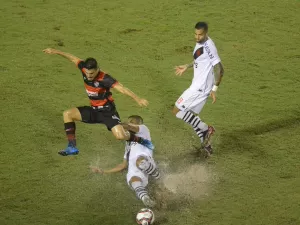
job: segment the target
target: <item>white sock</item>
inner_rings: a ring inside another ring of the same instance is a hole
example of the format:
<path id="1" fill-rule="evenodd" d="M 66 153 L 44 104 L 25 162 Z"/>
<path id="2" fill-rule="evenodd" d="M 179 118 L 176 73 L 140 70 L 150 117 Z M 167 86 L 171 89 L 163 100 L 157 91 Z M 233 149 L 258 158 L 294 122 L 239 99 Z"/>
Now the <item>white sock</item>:
<path id="1" fill-rule="evenodd" d="M 131 186 L 135 192 L 137 197 L 142 200 L 145 196 L 148 196 L 149 197 L 147 189 L 143 186 L 142 187 L 142 183 L 139 181 L 135 181 L 131 183 Z"/>
<path id="2" fill-rule="evenodd" d="M 191 125 L 194 129 L 196 133 L 201 140 L 202 143 L 203 139 L 203 132 L 207 131 L 208 127 L 209 126 L 202 121 L 201 120 L 199 116 L 195 115 L 191 112 L 189 111 L 185 112 L 183 111 L 179 111 L 176 115 L 176 117 L 183 120 L 187 123 Z"/>

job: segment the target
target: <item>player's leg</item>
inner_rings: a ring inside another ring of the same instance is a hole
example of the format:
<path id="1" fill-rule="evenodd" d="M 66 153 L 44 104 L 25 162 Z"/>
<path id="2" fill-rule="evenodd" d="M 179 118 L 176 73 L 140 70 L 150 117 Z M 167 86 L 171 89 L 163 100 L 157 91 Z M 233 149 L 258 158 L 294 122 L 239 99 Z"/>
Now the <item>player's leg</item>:
<path id="1" fill-rule="evenodd" d="M 145 173 L 152 176 L 156 179 L 159 179 L 160 177 L 160 173 L 154 161 L 152 158 L 145 156 L 142 155 L 137 158 L 136 163 L 137 168 L 138 168 Z"/>
<path id="2" fill-rule="evenodd" d="M 120 140 L 124 140 L 129 141 L 136 142 L 143 145 L 148 148 L 152 150 L 155 148 L 151 141 L 137 136 L 133 133 L 125 130 L 122 125 L 118 124 L 111 128 L 111 130 L 113 134 L 116 138 L 116 139 Z"/>
<path id="3" fill-rule="evenodd" d="M 63 116 L 65 131 L 67 136 L 68 142 L 68 146 L 76 147 L 76 139 L 75 135 L 76 127 L 75 121 L 80 121 L 82 120 L 80 112 L 78 109 L 79 108 L 73 108 L 66 110 L 63 112 Z"/>
<path id="4" fill-rule="evenodd" d="M 182 120 L 191 125 L 200 139 L 203 145 L 206 146 L 208 141 L 210 137 L 213 133 L 214 132 L 214 128 L 208 125 L 202 121 L 198 115 L 201 111 L 205 103 L 208 96 L 206 93 L 206 95 L 201 92 L 197 91 L 192 91 L 188 89 L 178 98 L 176 102 L 172 112 L 178 118 Z"/>
<path id="5" fill-rule="evenodd" d="M 201 141 L 203 147 L 207 154 L 207 156 L 210 156 L 213 152 L 212 145 L 211 147 L 210 140 L 212 136 L 215 132 L 215 130 L 213 126 L 208 125 L 206 130 L 203 130 L 198 127 L 193 127 L 195 131 L 199 137 Z M 199 114 L 201 111 L 206 101 L 206 98 L 205 100 L 201 102 L 201 101 L 191 109 L 194 112 Z"/>
<path id="6" fill-rule="evenodd" d="M 154 149 L 154 146 L 151 141 L 148 140 L 141 137 L 137 137 L 134 133 L 127 131 L 126 131 L 120 123 L 121 123 L 118 112 L 116 111 L 112 111 L 110 112 L 106 112 L 102 114 L 103 118 L 103 124 L 104 122 L 107 127 L 109 131 L 110 129 L 117 140 L 122 140 L 131 141 L 139 143 L 152 150 Z"/>
<path id="7" fill-rule="evenodd" d="M 152 207 L 156 204 L 155 203 L 150 197 L 148 193 L 148 191 L 145 185 L 143 185 L 143 182 L 141 178 L 137 176 L 134 176 L 130 178 L 129 182 L 128 182 L 131 188 L 135 191 L 136 195 L 139 199 L 143 201 L 144 205 L 147 207 Z"/>
<path id="8" fill-rule="evenodd" d="M 60 155 L 64 156 L 71 155 L 75 155 L 79 153 L 79 151 L 76 146 L 76 136 L 75 134 L 76 130 L 76 126 L 75 122 L 78 121 L 83 121 L 88 122 L 90 119 L 91 115 L 90 110 L 91 112 L 91 107 L 85 106 L 86 107 L 81 107 L 73 108 L 66 110 L 63 113 L 63 117 L 65 130 L 68 141 L 68 143 L 67 148 L 63 150 L 58 152 Z"/>

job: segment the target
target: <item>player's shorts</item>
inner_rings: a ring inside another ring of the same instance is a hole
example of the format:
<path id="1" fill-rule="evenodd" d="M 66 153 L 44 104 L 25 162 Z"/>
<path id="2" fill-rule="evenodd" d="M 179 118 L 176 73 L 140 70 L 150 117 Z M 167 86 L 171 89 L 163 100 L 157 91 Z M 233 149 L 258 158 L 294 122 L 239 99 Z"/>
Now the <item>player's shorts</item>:
<path id="1" fill-rule="evenodd" d="M 106 125 L 108 130 L 121 123 L 119 115 L 114 105 L 108 109 L 107 108 L 101 109 L 99 109 L 94 107 L 88 106 L 77 107 L 80 113 L 82 118 L 82 122 L 92 124 L 104 124 Z"/>
<path id="2" fill-rule="evenodd" d="M 148 179 L 149 175 L 148 174 L 144 172 L 136 166 L 136 160 L 141 156 L 147 157 L 150 162 L 154 165 L 156 165 L 152 157 L 143 153 L 139 155 L 131 159 L 130 159 L 128 167 L 127 178 L 127 182 L 130 187 L 130 179 L 133 177 L 139 177 L 142 181 L 142 186 L 145 187 L 148 185 Z"/>
<path id="3" fill-rule="evenodd" d="M 209 97 L 209 93 L 205 93 L 202 91 L 197 91 L 189 89 L 188 89 L 183 92 L 183 93 L 178 99 L 175 104 L 176 107 L 182 111 L 191 111 L 197 114 L 199 114 L 201 111 L 203 107 L 206 102 L 207 98 Z"/>

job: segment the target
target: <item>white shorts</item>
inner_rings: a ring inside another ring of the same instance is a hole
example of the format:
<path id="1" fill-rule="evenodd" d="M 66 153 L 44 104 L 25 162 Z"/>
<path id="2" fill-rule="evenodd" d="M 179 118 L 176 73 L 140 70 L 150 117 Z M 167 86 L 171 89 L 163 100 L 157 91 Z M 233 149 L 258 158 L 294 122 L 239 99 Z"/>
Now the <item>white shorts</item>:
<path id="1" fill-rule="evenodd" d="M 141 156 L 147 157 L 149 160 L 153 160 L 152 157 L 149 156 L 145 154 L 141 154 L 135 157 L 130 159 L 129 162 L 127 176 L 127 182 L 130 187 L 131 187 L 130 183 L 129 182 L 132 177 L 139 177 L 142 181 L 142 186 L 145 187 L 148 185 L 148 177 L 149 175 L 140 170 L 136 165 L 136 160 Z"/>
<path id="2" fill-rule="evenodd" d="M 201 111 L 203 107 L 206 102 L 207 98 L 209 97 L 209 93 L 205 93 L 201 91 L 197 91 L 189 89 L 188 89 L 183 92 L 183 93 L 178 99 L 175 104 L 176 107 L 182 111 L 191 111 L 195 113 L 195 114 L 199 114 Z"/>

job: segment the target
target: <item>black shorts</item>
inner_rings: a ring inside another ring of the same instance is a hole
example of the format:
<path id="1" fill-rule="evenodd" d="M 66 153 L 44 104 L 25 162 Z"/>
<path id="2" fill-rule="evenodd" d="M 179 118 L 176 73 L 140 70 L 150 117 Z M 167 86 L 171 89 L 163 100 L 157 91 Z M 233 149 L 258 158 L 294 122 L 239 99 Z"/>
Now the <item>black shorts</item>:
<path id="1" fill-rule="evenodd" d="M 111 110 L 101 109 L 94 109 L 93 107 L 89 106 L 84 106 L 80 107 L 77 107 L 80 112 L 82 118 L 82 122 L 92 124 L 97 124 L 97 123 L 106 125 L 108 130 L 121 123 L 119 115 L 114 106 Z"/>

